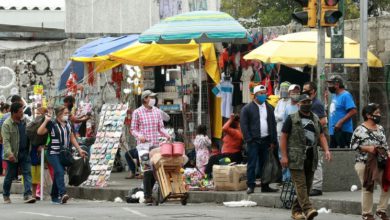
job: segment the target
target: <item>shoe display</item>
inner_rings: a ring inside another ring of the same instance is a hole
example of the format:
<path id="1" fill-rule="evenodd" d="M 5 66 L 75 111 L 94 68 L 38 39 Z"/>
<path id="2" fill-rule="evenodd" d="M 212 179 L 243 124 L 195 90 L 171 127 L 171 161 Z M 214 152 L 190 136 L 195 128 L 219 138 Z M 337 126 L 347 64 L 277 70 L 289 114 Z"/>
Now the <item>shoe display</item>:
<path id="1" fill-rule="evenodd" d="M 293 213 L 291 217 L 293 218 L 291 219 L 298 220 L 304 220 L 305 218 L 305 217 L 302 212 L 297 212 Z"/>
<path id="2" fill-rule="evenodd" d="M 310 220 L 314 219 L 314 216 L 315 218 L 318 214 L 317 210 L 312 208 L 312 209 L 309 210 L 306 214 L 306 220 Z"/>
<path id="3" fill-rule="evenodd" d="M 312 189 L 310 193 L 310 196 L 321 196 L 322 195 L 322 191 L 321 190 L 313 189 Z"/>
<path id="4" fill-rule="evenodd" d="M 251 194 L 254 193 L 254 188 L 250 187 L 248 187 L 247 192 L 247 194 Z"/>
<path id="5" fill-rule="evenodd" d="M 386 213 L 387 212 L 377 211 L 376 213 L 376 217 L 377 215 L 380 219 L 385 220 L 389 220 L 389 218 Z"/>
<path id="6" fill-rule="evenodd" d="M 27 196 L 25 197 L 24 198 L 24 203 L 35 203 L 36 201 L 36 199 L 31 196 Z"/>

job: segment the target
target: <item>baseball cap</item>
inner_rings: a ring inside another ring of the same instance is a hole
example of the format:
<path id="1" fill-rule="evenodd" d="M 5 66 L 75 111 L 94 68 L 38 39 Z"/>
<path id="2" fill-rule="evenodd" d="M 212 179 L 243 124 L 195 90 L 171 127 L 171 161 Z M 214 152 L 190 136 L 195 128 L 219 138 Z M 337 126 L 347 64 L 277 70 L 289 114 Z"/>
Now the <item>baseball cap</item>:
<path id="1" fill-rule="evenodd" d="M 289 92 L 297 88 L 300 90 L 300 86 L 296 84 L 293 84 L 289 86 L 288 91 Z"/>
<path id="2" fill-rule="evenodd" d="M 266 86 L 262 85 L 257 85 L 259 86 L 254 87 L 253 94 L 257 94 L 255 93 L 262 91 L 266 91 Z"/>
<path id="3" fill-rule="evenodd" d="M 157 96 L 157 93 L 154 93 L 150 90 L 146 90 L 142 92 L 141 97 L 142 100 L 145 98 L 150 96 L 153 97 Z"/>
<path id="4" fill-rule="evenodd" d="M 342 84 L 343 84 L 343 80 L 341 76 L 337 75 L 333 75 L 326 81 L 329 82 L 336 82 Z"/>
<path id="5" fill-rule="evenodd" d="M 309 95 L 305 94 L 303 94 L 299 96 L 299 102 L 309 100 L 311 100 Z"/>

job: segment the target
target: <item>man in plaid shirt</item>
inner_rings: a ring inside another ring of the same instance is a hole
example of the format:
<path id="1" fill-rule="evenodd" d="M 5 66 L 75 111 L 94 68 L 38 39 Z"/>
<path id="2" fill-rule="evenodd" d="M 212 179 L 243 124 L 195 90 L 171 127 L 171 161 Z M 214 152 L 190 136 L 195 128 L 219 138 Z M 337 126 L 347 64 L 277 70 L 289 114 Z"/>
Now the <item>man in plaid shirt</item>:
<path id="1" fill-rule="evenodd" d="M 160 135 L 170 139 L 170 135 L 165 131 L 163 121 L 160 110 L 155 107 L 157 94 L 149 90 L 147 90 L 142 92 L 141 98 L 143 103 L 143 105 L 134 111 L 132 115 L 131 127 L 130 129 L 132 134 L 137 140 L 137 144 L 146 143 L 150 143 L 154 146 L 159 146 L 159 140 Z M 153 175 L 153 172 L 149 170 L 144 172 L 144 187 L 145 203 L 149 204 L 153 202 L 152 195 L 152 189 L 156 180 Z"/>

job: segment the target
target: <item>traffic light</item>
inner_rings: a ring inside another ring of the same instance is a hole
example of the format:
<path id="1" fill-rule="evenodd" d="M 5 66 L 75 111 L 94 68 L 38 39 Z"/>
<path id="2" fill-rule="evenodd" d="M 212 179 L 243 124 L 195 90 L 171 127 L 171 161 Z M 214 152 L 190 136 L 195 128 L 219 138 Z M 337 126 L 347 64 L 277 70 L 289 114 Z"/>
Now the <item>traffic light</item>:
<path id="1" fill-rule="evenodd" d="M 320 25 L 324 27 L 336 26 L 338 21 L 342 16 L 342 12 L 340 10 L 339 12 L 338 4 L 339 0 L 321 0 L 321 14 Z"/>
<path id="2" fill-rule="evenodd" d="M 294 0 L 297 2 L 303 7 L 304 11 L 297 12 L 292 14 L 292 18 L 299 23 L 307 27 L 314 28 L 316 28 L 317 20 L 317 0 Z"/>

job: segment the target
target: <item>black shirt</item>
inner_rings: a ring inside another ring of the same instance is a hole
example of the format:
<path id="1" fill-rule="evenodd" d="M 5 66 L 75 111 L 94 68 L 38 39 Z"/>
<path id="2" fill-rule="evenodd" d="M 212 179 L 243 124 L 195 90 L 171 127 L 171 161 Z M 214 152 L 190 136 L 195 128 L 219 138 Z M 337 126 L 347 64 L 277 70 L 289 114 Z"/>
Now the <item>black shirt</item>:
<path id="1" fill-rule="evenodd" d="M 309 116 L 303 115 L 300 111 L 299 113 L 305 134 L 306 140 L 306 145 L 309 146 L 313 146 L 316 140 L 315 139 L 315 131 L 313 115 L 312 114 Z M 285 133 L 290 134 L 292 129 L 292 120 L 290 114 L 286 119 L 283 125 L 282 132 Z M 323 133 L 323 130 L 321 124 L 320 127 L 320 133 Z"/>

